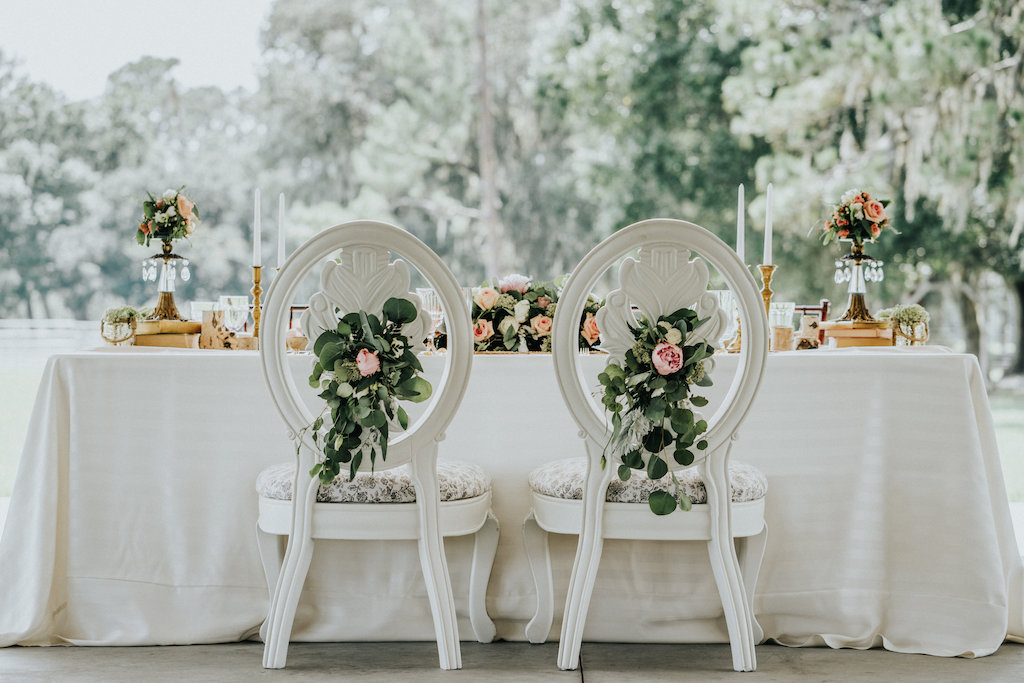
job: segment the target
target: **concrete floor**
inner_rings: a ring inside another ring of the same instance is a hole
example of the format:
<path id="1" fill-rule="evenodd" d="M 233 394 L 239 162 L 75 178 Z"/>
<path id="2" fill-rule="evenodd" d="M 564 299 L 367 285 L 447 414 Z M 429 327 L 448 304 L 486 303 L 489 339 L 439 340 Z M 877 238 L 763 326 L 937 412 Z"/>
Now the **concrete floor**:
<path id="1" fill-rule="evenodd" d="M 283 680 L 324 681 L 341 679 L 357 681 L 472 681 L 625 683 L 674 680 L 747 681 L 754 683 L 894 681 L 1021 683 L 1024 679 L 1024 645 L 1006 643 L 992 656 L 972 660 L 900 654 L 879 650 L 858 651 L 817 648 L 793 649 L 770 645 L 758 646 L 758 672 L 747 674 L 733 673 L 728 645 L 658 645 L 584 644 L 581 669 L 564 673 L 555 666 L 557 644 L 531 645 L 525 643 L 463 644 L 463 670 L 446 672 L 438 669 L 434 643 L 356 643 L 292 644 L 286 670 L 268 671 L 261 668 L 262 645 L 258 642 L 203 646 L 115 648 L 88 647 L 0 648 L 0 681 L 18 683 L 39 681 L 124 683 L 155 682 L 224 683 Z"/>

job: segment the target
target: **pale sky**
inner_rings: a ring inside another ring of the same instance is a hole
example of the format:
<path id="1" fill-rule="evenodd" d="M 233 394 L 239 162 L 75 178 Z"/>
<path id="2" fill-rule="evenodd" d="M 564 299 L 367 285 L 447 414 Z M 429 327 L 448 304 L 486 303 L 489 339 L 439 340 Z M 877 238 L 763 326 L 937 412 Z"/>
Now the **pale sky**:
<path id="1" fill-rule="evenodd" d="M 256 65 L 259 54 L 258 37 L 274 0 L 0 0 L 0 47 L 6 58 L 15 57 L 32 80 L 47 82 L 73 100 L 95 97 L 104 91 L 107 74 L 143 56 L 176 57 L 181 62 L 172 73 L 184 86 L 215 85 L 227 90 L 237 87 L 255 88 L 257 80 Z"/>

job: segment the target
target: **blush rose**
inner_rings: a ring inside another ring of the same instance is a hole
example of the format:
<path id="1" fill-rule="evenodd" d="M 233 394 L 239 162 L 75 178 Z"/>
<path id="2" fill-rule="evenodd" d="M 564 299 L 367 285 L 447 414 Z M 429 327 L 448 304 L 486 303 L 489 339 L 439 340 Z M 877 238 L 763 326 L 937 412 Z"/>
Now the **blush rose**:
<path id="1" fill-rule="evenodd" d="M 683 366 L 684 359 L 682 350 L 678 346 L 664 342 L 660 342 L 652 352 L 652 363 L 656 371 L 661 375 L 668 375 L 679 371 Z"/>
<path id="2" fill-rule="evenodd" d="M 376 373 L 380 367 L 380 363 L 377 352 L 366 349 L 361 349 L 357 355 L 356 360 L 356 364 L 360 374 L 364 377 L 368 377 Z"/>
<path id="3" fill-rule="evenodd" d="M 493 288 L 489 287 L 479 288 L 474 296 L 474 302 L 483 310 L 489 310 L 494 306 L 500 294 Z"/>
<path id="4" fill-rule="evenodd" d="M 545 315 L 536 315 L 530 321 L 531 328 L 538 338 L 539 337 L 550 335 L 552 324 L 552 318 Z"/>
<path id="5" fill-rule="evenodd" d="M 881 223 L 886 217 L 884 208 L 880 201 L 875 200 L 871 200 L 864 203 L 863 208 L 865 217 L 870 221 L 874 223 Z"/>
<path id="6" fill-rule="evenodd" d="M 600 339 L 600 333 L 595 316 L 588 312 L 582 326 L 581 334 L 587 342 L 588 344 L 593 345 Z"/>
<path id="7" fill-rule="evenodd" d="M 482 342 L 494 335 L 494 331 L 492 321 L 487 320 L 477 320 L 474 324 L 473 330 L 474 342 Z"/>

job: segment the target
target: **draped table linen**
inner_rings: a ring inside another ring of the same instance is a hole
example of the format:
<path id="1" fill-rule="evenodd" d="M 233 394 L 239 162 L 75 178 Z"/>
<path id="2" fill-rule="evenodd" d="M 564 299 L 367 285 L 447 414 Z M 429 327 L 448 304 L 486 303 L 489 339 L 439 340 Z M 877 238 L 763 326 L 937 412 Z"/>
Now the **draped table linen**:
<path id="1" fill-rule="evenodd" d="M 976 656 L 992 653 L 1006 637 L 1024 637 L 1024 567 L 1015 541 L 987 399 L 977 361 L 970 355 L 872 349 L 771 354 L 761 391 L 733 449 L 733 458 L 758 466 L 767 476 L 768 544 L 753 607 L 767 637 L 788 645 L 881 646 L 900 652 Z M 263 468 L 292 459 L 294 451 L 264 386 L 255 352 L 108 349 L 53 356 L 41 382 L 0 548 L 0 644 L 130 645 L 229 642 L 254 636 L 269 600 L 256 546 L 256 477 Z M 549 354 L 477 355 L 464 401 L 441 446 L 441 456 L 477 463 L 494 479 L 493 507 L 501 525 L 501 539 L 488 590 L 488 608 L 502 639 L 520 640 L 536 603 L 520 529 L 529 508 L 528 472 L 551 459 L 582 455 L 582 445 L 557 388 Z M 625 642 L 725 642 L 727 638 L 704 544 L 607 541 L 584 639 Z M 295 622 L 293 640 L 433 640 L 432 624 L 414 542 L 319 542 Z M 469 537 L 445 540 L 458 609 L 465 615 L 472 541 Z M 551 536 L 557 606 L 564 597 L 576 538 Z M 727 387 L 737 357 L 718 356 L 708 415 Z M 301 387 L 313 361 L 297 355 L 290 360 Z M 428 377 L 439 379 L 443 357 L 424 358 Z M 595 377 L 605 360 L 594 354 L 585 364 Z M 461 618 L 460 633 L 471 634 L 467 618 Z"/>

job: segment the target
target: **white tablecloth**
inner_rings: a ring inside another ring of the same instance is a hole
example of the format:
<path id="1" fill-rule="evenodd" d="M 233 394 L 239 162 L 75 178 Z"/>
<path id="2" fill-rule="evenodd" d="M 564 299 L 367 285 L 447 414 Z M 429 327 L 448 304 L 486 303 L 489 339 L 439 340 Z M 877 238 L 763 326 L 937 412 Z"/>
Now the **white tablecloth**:
<path id="1" fill-rule="evenodd" d="M 1006 636 L 1024 637 L 1024 567 L 1015 542 L 986 395 L 975 358 L 958 354 L 857 350 L 772 354 L 762 388 L 733 454 L 768 474 L 768 544 L 754 607 L 767 636 L 786 644 L 870 647 L 943 655 L 981 655 L 994 651 Z M 255 477 L 263 467 L 291 458 L 291 447 L 269 399 L 255 353 L 112 349 L 55 356 L 41 383 L 0 549 L 0 644 L 63 642 L 112 645 L 205 643 L 244 639 L 254 634 L 269 604 L 255 540 Z M 488 592 L 488 606 L 501 638 L 520 641 L 536 600 L 519 530 L 529 507 L 527 473 L 549 459 L 582 454 L 582 447 L 558 391 L 548 355 L 476 356 L 470 386 L 441 454 L 478 463 L 494 478 L 494 508 L 501 524 L 501 541 Z M 608 541 L 584 638 L 609 641 L 725 641 L 725 628 L 703 545 Z M 433 632 L 413 542 L 319 542 L 292 636 L 297 640 L 432 640 Z M 466 538 L 446 541 L 458 608 L 464 615 L 471 544 Z M 576 537 L 552 536 L 557 605 L 564 597 Z M 724 356 L 716 372 L 728 375 L 735 367 L 735 357 Z M 309 358 L 294 357 L 296 376 L 308 372 Z M 472 633 L 463 619 L 462 637 Z"/>

